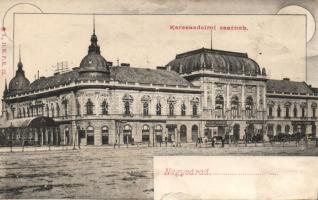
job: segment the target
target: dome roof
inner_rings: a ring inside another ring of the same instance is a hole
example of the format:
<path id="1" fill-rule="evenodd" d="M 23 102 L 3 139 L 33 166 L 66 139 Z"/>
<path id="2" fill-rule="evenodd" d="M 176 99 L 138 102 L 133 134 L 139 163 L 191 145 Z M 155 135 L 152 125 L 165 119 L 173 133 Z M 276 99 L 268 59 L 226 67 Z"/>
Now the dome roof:
<path id="1" fill-rule="evenodd" d="M 30 82 L 25 76 L 24 72 L 22 68 L 23 68 L 23 63 L 22 65 L 21 59 L 18 64 L 18 69 L 15 76 L 9 83 L 9 92 L 19 92 L 24 90 L 28 88 L 30 84 Z"/>
<path id="2" fill-rule="evenodd" d="M 97 44 L 97 37 L 95 34 L 95 30 L 93 34 L 91 37 L 91 44 L 88 49 L 88 53 L 82 60 L 80 64 L 80 73 L 89 73 L 96 74 L 101 73 L 108 74 L 110 73 L 109 66 L 106 60 L 100 53 L 100 48 Z"/>
<path id="3" fill-rule="evenodd" d="M 253 76 L 260 75 L 261 73 L 259 65 L 252 59 L 248 58 L 247 54 L 242 53 L 232 52 L 210 49 L 203 48 L 192 51 L 180 54 L 177 55 L 175 59 L 168 63 L 166 66 L 170 66 L 172 70 L 182 74 L 183 73 L 190 73 L 196 71 L 200 71 L 201 69 L 205 69 L 216 72 L 221 73 L 228 73 L 233 74 L 244 75 L 242 74 Z"/>
<path id="4" fill-rule="evenodd" d="M 92 72 L 109 72 L 109 67 L 105 58 L 99 54 L 95 53 L 89 53 L 89 54 L 85 56 L 82 60 L 80 64 L 80 69 L 81 71 Z"/>

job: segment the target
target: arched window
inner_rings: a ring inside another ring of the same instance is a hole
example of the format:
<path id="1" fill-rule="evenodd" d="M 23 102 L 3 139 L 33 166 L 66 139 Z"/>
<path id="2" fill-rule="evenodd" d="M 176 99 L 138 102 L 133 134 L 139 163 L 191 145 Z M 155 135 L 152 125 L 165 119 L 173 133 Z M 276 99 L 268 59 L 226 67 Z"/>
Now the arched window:
<path id="1" fill-rule="evenodd" d="M 224 111 L 224 99 L 222 95 L 220 95 L 216 97 L 215 104 L 216 117 L 223 117 Z"/>
<path id="2" fill-rule="evenodd" d="M 192 142 L 196 142 L 199 136 L 198 127 L 197 125 L 193 125 L 191 129 L 191 132 Z"/>
<path id="3" fill-rule="evenodd" d="M 273 124 L 268 124 L 268 135 L 274 135 L 274 129 Z"/>
<path id="4" fill-rule="evenodd" d="M 289 115 L 289 107 L 285 107 L 286 115 L 285 113 L 286 118 L 287 118 L 291 117 Z"/>
<path id="5" fill-rule="evenodd" d="M 133 101 L 133 97 L 131 95 L 125 94 L 123 98 L 124 106 L 124 115 L 131 115 L 131 105 Z"/>
<path id="6" fill-rule="evenodd" d="M 169 97 L 167 101 L 169 108 L 169 116 L 174 116 L 175 115 L 174 110 L 174 105 L 176 102 L 176 101 L 175 97 Z"/>
<path id="7" fill-rule="evenodd" d="M 277 117 L 281 117 L 281 110 L 280 106 L 278 106 L 277 111 Z"/>
<path id="8" fill-rule="evenodd" d="M 169 114 L 170 116 L 174 116 L 174 104 L 175 103 L 171 102 L 169 104 Z"/>
<path id="9" fill-rule="evenodd" d="M 56 103 L 56 108 L 57 114 L 56 112 L 58 118 L 59 116 L 60 118 L 60 108 L 58 103 Z"/>
<path id="10" fill-rule="evenodd" d="M 52 118 L 53 118 L 55 113 L 54 112 L 54 105 L 55 104 L 51 103 L 51 108 Z"/>
<path id="11" fill-rule="evenodd" d="M 297 118 L 297 111 L 298 113 L 297 108 L 295 104 L 293 112 L 294 113 L 294 117 Z"/>
<path id="12" fill-rule="evenodd" d="M 62 103 L 64 111 L 64 116 L 67 117 L 68 115 L 68 100 L 64 98 L 62 101 Z"/>
<path id="13" fill-rule="evenodd" d="M 49 116 L 49 111 L 50 113 L 49 109 L 49 106 L 50 105 L 46 104 L 46 114 L 48 118 Z"/>
<path id="14" fill-rule="evenodd" d="M 89 115 L 93 115 L 94 114 L 93 110 L 94 106 L 93 101 L 92 103 L 91 99 L 88 99 L 86 105 L 86 114 Z"/>
<path id="15" fill-rule="evenodd" d="M 161 125 L 156 125 L 155 129 L 156 141 L 159 142 L 163 140 L 162 136 L 163 134 L 163 129 Z"/>
<path id="16" fill-rule="evenodd" d="M 123 132 L 123 140 L 124 144 L 128 144 L 131 143 L 132 139 L 132 129 L 130 125 L 126 124 L 124 127 Z"/>
<path id="17" fill-rule="evenodd" d="M 130 103 L 128 102 L 124 102 L 124 114 L 126 115 L 130 115 Z"/>
<path id="18" fill-rule="evenodd" d="M 312 109 L 312 118 L 316 118 L 316 112 L 317 104 L 316 103 L 312 103 L 311 107 Z"/>
<path id="19" fill-rule="evenodd" d="M 231 99 L 231 113 L 233 118 L 234 118 L 238 117 L 239 113 L 239 98 L 237 96 L 233 96 Z"/>
<path id="20" fill-rule="evenodd" d="M 285 133 L 288 133 L 289 135 L 290 130 L 290 126 L 288 125 L 286 125 L 285 128 Z"/>
<path id="21" fill-rule="evenodd" d="M 94 128 L 92 126 L 88 126 L 90 127 L 87 127 L 86 134 L 87 132 L 87 145 L 93 145 L 94 143 Z"/>
<path id="22" fill-rule="evenodd" d="M 269 117 L 272 118 L 273 116 L 273 107 L 271 105 L 269 108 Z"/>
<path id="23" fill-rule="evenodd" d="M 108 139 L 109 141 L 109 130 L 107 126 L 103 126 L 101 130 L 102 134 L 102 144 L 108 144 L 109 143 Z"/>
<path id="24" fill-rule="evenodd" d="M 246 106 L 245 104 L 246 116 L 248 117 L 252 117 L 253 115 L 253 98 L 250 96 L 249 95 L 246 99 Z"/>
<path id="25" fill-rule="evenodd" d="M 290 110 L 291 102 L 287 102 L 284 104 L 285 110 L 285 118 L 289 118 L 290 116 L 290 112 L 289 114 Z"/>
<path id="26" fill-rule="evenodd" d="M 144 116 L 148 116 L 149 114 L 149 106 L 148 102 L 143 102 L 143 114 Z"/>
<path id="27" fill-rule="evenodd" d="M 281 132 L 281 125 L 278 124 L 276 128 L 276 134 L 282 133 Z"/>
<path id="28" fill-rule="evenodd" d="M 143 125 L 142 134 L 142 142 L 149 142 L 150 128 L 148 125 Z"/>
<path id="29" fill-rule="evenodd" d="M 184 116 L 186 115 L 186 107 L 184 101 L 181 105 L 181 115 Z"/>
<path id="30" fill-rule="evenodd" d="M 22 114 L 21 116 L 21 108 L 19 108 L 18 111 L 18 118 L 21 118 Z"/>
<path id="31" fill-rule="evenodd" d="M 108 127 L 107 126 L 103 126 L 102 129 L 102 135 L 108 135 L 109 131 Z"/>
<path id="32" fill-rule="evenodd" d="M 302 118 L 305 118 L 305 112 L 306 114 L 305 110 L 305 107 L 302 107 Z"/>
<path id="33" fill-rule="evenodd" d="M 192 108 L 192 116 L 197 116 L 198 114 L 198 108 L 199 102 L 199 98 L 195 97 L 191 100 Z"/>
<path id="34" fill-rule="evenodd" d="M 108 102 L 107 104 L 106 100 L 104 100 L 101 105 L 102 115 L 108 115 Z"/>
<path id="35" fill-rule="evenodd" d="M 87 133 L 89 134 L 90 132 L 90 134 L 94 132 L 94 128 L 92 126 L 88 126 L 87 129 Z"/>
<path id="36" fill-rule="evenodd" d="M 159 115 L 157 116 L 161 115 L 161 105 L 159 101 L 156 105 L 156 115 Z"/>
<path id="37" fill-rule="evenodd" d="M 193 104 L 192 107 L 192 112 L 193 116 L 197 116 L 198 114 L 198 104 Z"/>

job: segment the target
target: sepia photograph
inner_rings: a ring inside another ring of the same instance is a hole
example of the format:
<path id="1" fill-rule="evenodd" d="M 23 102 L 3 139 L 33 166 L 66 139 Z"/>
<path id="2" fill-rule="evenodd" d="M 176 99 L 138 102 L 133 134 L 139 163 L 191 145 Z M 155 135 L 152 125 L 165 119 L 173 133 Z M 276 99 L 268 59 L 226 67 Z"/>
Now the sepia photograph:
<path id="1" fill-rule="evenodd" d="M 113 1 L 49 1 L 29 0 L 21 2 L 5 0 L 0 2 L 1 30 L 1 51 L 0 86 L 2 104 L 0 110 L 0 199 L 188 199 L 316 199 L 318 195 L 318 139 L 317 135 L 318 115 L 318 41 L 315 21 L 318 15 L 318 1 L 271 0 L 266 3 L 258 0 L 220 1 L 191 0 L 183 1 L 139 0 L 135 2 Z"/>

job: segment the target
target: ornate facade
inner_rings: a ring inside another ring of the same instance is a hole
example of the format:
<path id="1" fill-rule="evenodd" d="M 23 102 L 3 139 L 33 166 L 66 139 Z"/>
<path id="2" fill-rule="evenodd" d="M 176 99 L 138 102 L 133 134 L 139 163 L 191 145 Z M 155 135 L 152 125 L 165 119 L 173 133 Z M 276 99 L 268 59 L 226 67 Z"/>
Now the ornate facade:
<path id="1" fill-rule="evenodd" d="M 8 128 L 17 128 L 12 139 L 18 141 L 22 139 L 32 144 L 76 145 L 79 141 L 82 145 L 96 145 L 120 143 L 142 143 L 155 144 L 163 141 L 196 142 L 199 137 L 223 136 L 236 140 L 242 139 L 246 136 L 258 134 L 271 135 L 300 131 L 312 136 L 316 136 L 316 111 L 318 98 L 315 94 L 315 89 L 302 82 L 295 82 L 287 80 L 267 80 L 265 68 L 261 69 L 255 61 L 249 58 L 248 54 L 208 49 L 204 48 L 180 54 L 165 66 L 154 69 L 133 68 L 126 64 L 115 66 L 103 57 L 94 31 L 91 37 L 91 43 L 88 49 L 88 53 L 82 60 L 79 66 L 66 73 L 57 73 L 49 77 L 42 77 L 30 83 L 24 74 L 22 62 L 20 58 L 16 75 L 6 87 L 2 101 L 2 121 L 0 125 L 4 134 Z"/>

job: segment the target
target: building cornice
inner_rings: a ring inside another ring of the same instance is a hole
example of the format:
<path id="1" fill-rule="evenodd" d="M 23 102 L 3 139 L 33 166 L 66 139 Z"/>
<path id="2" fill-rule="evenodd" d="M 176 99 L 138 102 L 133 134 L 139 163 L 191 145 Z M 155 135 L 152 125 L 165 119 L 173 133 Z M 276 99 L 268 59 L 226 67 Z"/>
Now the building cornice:
<path id="1" fill-rule="evenodd" d="M 227 73 L 228 74 L 220 73 L 222 72 L 218 73 L 212 71 L 206 70 L 199 70 L 201 71 L 196 71 L 189 74 L 181 74 L 182 77 L 186 79 L 190 79 L 198 77 L 205 77 L 220 78 L 237 79 L 242 80 L 259 81 L 265 81 L 269 80 L 265 77 L 267 76 L 260 75 L 254 76 L 239 75 Z"/>
<path id="2" fill-rule="evenodd" d="M 21 101 L 25 100 L 58 95 L 64 92 L 81 90 L 82 89 L 104 89 L 108 88 L 111 90 L 130 90 L 145 91 L 162 92 L 185 93 L 201 94 L 202 90 L 197 86 L 182 86 L 178 85 L 156 84 L 148 84 L 128 82 L 122 82 L 112 81 L 108 82 L 106 81 L 91 80 L 87 81 L 78 81 L 65 85 L 61 85 L 54 87 L 46 89 L 30 92 L 18 94 L 11 96 L 5 97 L 3 101 Z"/>

